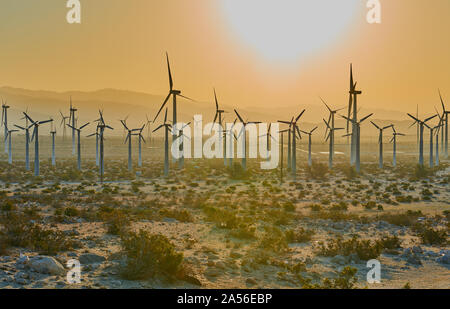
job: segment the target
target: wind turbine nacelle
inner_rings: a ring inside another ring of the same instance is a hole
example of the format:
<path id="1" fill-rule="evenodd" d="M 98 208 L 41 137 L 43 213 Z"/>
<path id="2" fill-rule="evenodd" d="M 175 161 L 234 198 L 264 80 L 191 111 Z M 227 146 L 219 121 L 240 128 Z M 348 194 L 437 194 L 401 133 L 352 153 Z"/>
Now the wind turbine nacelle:
<path id="1" fill-rule="evenodd" d="M 180 95 L 181 93 L 181 91 L 179 90 L 172 90 L 171 93 L 175 95 Z"/>
<path id="2" fill-rule="evenodd" d="M 362 91 L 349 91 L 350 94 L 354 94 L 358 95 L 362 94 Z"/>

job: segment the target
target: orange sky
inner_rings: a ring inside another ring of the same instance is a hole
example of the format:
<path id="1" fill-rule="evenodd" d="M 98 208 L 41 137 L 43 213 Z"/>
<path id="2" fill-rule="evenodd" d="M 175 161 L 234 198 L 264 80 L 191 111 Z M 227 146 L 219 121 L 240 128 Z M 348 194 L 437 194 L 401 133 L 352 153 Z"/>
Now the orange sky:
<path id="1" fill-rule="evenodd" d="M 212 86 L 216 87 L 222 101 L 228 105 L 241 106 L 319 104 L 318 94 L 335 106 L 344 106 L 347 101 L 349 63 L 353 62 L 358 86 L 363 92 L 360 102 L 364 106 L 413 112 L 417 103 L 422 111 L 431 112 L 438 103 L 438 86 L 450 103 L 450 0 L 382 0 L 382 24 L 370 26 L 365 19 L 367 10 L 362 0 L 347 28 L 324 47 L 311 55 L 302 55 L 292 61 L 283 63 L 266 59 L 261 52 L 247 44 L 231 27 L 221 0 L 82 0 L 82 25 L 69 25 L 65 20 L 67 9 L 63 0 L 30 1 L 26 0 L 1 0 L 0 5 L 0 86 L 12 86 L 32 89 L 65 90 L 93 90 L 103 88 L 118 88 L 163 95 L 167 94 L 168 84 L 164 53 L 167 49 L 171 58 L 175 84 L 185 94 L 198 100 L 212 100 Z M 303 43 L 302 38 L 294 28 L 279 33 Z M 283 9 L 274 5 L 274 15 L 283 18 Z M 248 14 L 249 23 L 255 17 Z"/>

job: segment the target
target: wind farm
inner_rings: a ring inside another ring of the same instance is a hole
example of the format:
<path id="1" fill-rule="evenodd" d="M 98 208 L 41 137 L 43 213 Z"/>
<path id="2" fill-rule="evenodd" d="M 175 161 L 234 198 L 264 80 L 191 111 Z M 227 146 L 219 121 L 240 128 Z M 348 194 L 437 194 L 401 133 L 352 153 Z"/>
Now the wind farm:
<path id="1" fill-rule="evenodd" d="M 290 15 L 283 6 L 252 1 L 246 13 L 223 21 L 224 34 L 204 18 L 194 3 L 184 10 L 173 4 L 152 4 L 158 15 L 142 4 L 129 4 L 134 17 L 114 15 L 119 26 L 113 35 L 90 21 L 68 28 L 76 34 L 72 41 L 59 37 L 61 46 L 27 59 L 20 43 L 0 77 L 0 95 L 2 102 L 1 136 L 5 148 L 0 153 L 0 289 L 9 289 L 317 289 L 449 289 L 450 162 L 448 156 L 449 79 L 437 69 L 447 55 L 431 46 L 411 48 L 417 43 L 390 31 L 375 37 L 384 25 L 370 31 L 351 18 L 338 27 L 336 20 L 322 28 L 313 17 Z M 381 264 L 381 278 L 368 276 L 370 263 Z M 80 264 L 80 280 L 69 275 Z M 76 46 L 87 35 L 92 36 L 88 45 Z M 285 5 L 302 11 L 295 0 Z M 223 14 L 229 14 L 230 4 L 223 4 Z M 436 53 L 435 59 L 425 52 L 429 47 Z M 329 28 L 339 28 L 341 35 L 333 34 Z M 249 4 L 242 3 L 237 7 L 243 12 Z M 153 19 L 135 10 L 138 6 Z M 67 64 L 64 51 L 72 54 Z M 333 43 L 317 42 L 322 37 Z M 436 17 L 436 22 L 445 23 L 445 19 Z M 307 19 L 310 24 L 295 24 Z M 223 16 L 209 15 L 219 21 Z M 185 20 L 194 15 L 196 22 Z M 283 31 L 274 31 L 282 23 Z M 60 37 L 55 26 L 53 36 Z M 416 33 L 416 41 L 425 34 Z M 366 54 L 367 47 L 376 55 Z"/>

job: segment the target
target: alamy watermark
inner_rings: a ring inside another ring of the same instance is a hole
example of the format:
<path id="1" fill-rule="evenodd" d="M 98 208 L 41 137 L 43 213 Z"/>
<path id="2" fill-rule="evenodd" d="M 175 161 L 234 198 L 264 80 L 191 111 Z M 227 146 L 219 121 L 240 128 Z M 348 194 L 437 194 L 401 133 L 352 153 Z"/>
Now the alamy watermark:
<path id="1" fill-rule="evenodd" d="M 67 13 L 66 19 L 69 24 L 81 24 L 81 4 L 80 0 L 67 0 L 66 7 L 70 9 Z M 366 18 L 367 22 L 371 24 L 377 24 L 381 23 L 381 5 L 380 0 L 367 0 L 366 6 L 369 10 L 367 13 Z M 315 0 L 310 0 L 313 1 Z"/>
<path id="2" fill-rule="evenodd" d="M 381 283 L 381 264 L 378 260 L 374 259 L 372 259 L 368 261 L 366 265 L 370 269 L 367 274 L 366 278 L 368 283 L 370 284 L 377 283 Z"/>
<path id="3" fill-rule="evenodd" d="M 173 127 L 171 133 L 176 137 L 170 146 L 172 157 L 176 159 L 185 158 L 204 158 L 208 159 L 217 158 L 248 158 L 252 159 L 261 158 L 260 167 L 265 170 L 277 168 L 279 163 L 279 123 L 272 123 L 270 132 L 268 132 L 268 123 L 248 123 L 244 125 L 243 123 L 227 123 L 223 126 L 217 123 L 208 123 L 203 128 L 203 119 L 202 115 L 195 115 L 193 131 L 187 123 L 176 123 Z M 209 137 L 205 140 L 204 141 L 204 137 Z"/>

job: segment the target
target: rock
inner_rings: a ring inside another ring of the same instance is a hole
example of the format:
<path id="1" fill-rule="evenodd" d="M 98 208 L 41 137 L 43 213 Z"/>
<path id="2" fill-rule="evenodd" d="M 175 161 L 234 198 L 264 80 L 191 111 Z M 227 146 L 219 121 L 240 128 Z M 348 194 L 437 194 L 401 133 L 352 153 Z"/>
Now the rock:
<path id="1" fill-rule="evenodd" d="M 68 255 L 66 256 L 71 257 L 77 257 L 77 254 L 74 252 L 70 252 L 66 254 Z"/>
<path id="2" fill-rule="evenodd" d="M 339 265 L 344 265 L 348 263 L 348 258 L 344 256 L 340 255 L 338 255 L 334 256 L 331 260 L 331 262 Z"/>
<path id="3" fill-rule="evenodd" d="M 436 259 L 437 262 L 443 264 L 450 264 L 450 251 L 448 250 L 442 250 L 440 251 L 445 253 L 444 254 Z"/>
<path id="4" fill-rule="evenodd" d="M 80 255 L 79 258 L 78 258 L 81 264 L 88 264 L 101 263 L 105 261 L 106 260 L 105 257 L 96 254 L 91 253 L 87 253 Z"/>
<path id="5" fill-rule="evenodd" d="M 52 257 L 46 256 L 37 256 L 30 259 L 30 260 L 27 264 L 31 269 L 37 272 L 45 274 L 58 275 L 62 275 L 66 272 L 64 268 L 57 260 Z"/>
<path id="6" fill-rule="evenodd" d="M 256 280 L 252 278 L 248 278 L 247 280 L 246 278 L 246 284 L 250 286 L 253 286 L 257 284 Z"/>
<path id="7" fill-rule="evenodd" d="M 423 253 L 423 251 L 421 247 L 419 246 L 413 246 L 412 248 L 412 252 L 417 253 Z"/>
<path id="8" fill-rule="evenodd" d="M 185 275 L 182 279 L 183 280 L 194 285 L 198 286 L 202 286 L 202 282 L 201 284 L 200 280 L 193 276 L 189 275 Z"/>
<path id="9" fill-rule="evenodd" d="M 438 257 L 439 255 L 439 254 L 435 252 L 430 250 L 431 251 L 426 251 L 425 254 L 431 257 Z"/>
<path id="10" fill-rule="evenodd" d="M 25 285 L 28 284 L 28 280 L 27 280 L 23 278 L 15 278 L 15 282 L 21 285 Z"/>
<path id="11" fill-rule="evenodd" d="M 28 256 L 24 255 L 21 254 L 17 261 L 18 264 L 26 264 L 29 260 Z"/>
<path id="12" fill-rule="evenodd" d="M 407 262 L 414 265 L 422 265 L 422 263 L 420 259 L 415 255 L 411 255 L 407 258 Z"/>

